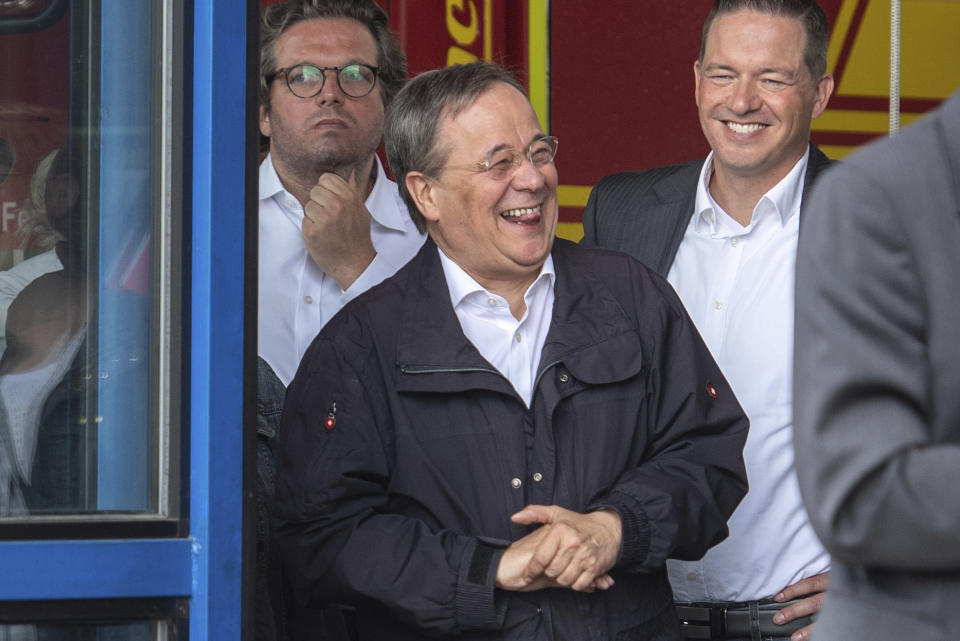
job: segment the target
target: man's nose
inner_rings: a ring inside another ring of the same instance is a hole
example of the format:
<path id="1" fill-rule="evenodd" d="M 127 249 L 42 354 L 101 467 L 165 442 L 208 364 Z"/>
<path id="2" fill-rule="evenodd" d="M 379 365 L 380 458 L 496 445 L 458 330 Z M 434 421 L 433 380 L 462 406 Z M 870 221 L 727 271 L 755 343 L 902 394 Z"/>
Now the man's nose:
<path id="1" fill-rule="evenodd" d="M 739 80 L 733 84 L 730 108 L 737 113 L 745 113 L 753 111 L 759 108 L 760 104 L 759 94 L 756 85 L 752 82 L 748 80 Z"/>
<path id="2" fill-rule="evenodd" d="M 324 83 L 322 89 L 315 97 L 322 104 L 326 104 L 332 102 L 343 102 L 344 95 L 338 84 L 337 71 L 330 69 L 322 71 L 324 75 Z"/>
<path id="3" fill-rule="evenodd" d="M 552 163 L 548 163 L 543 167 L 537 167 L 528 157 L 522 156 L 523 160 L 516 169 L 512 179 L 513 186 L 519 190 L 535 190 L 539 189 L 545 184 L 546 179 L 542 171 L 548 167 L 552 167 Z"/>

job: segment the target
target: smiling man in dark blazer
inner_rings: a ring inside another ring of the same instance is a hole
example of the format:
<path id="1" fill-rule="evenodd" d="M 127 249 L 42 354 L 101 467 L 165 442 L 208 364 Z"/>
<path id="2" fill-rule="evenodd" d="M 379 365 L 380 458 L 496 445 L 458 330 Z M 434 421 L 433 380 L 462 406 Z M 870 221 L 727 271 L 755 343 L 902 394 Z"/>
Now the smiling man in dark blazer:
<path id="1" fill-rule="evenodd" d="M 811 120 L 824 112 L 834 81 L 826 71 L 827 19 L 814 0 L 717 0 L 705 23 L 700 54 L 695 64 L 695 97 L 702 129 L 712 149 L 707 159 L 645 171 L 616 174 L 600 181 L 592 192 L 583 217 L 585 242 L 628 252 L 666 276 L 679 295 L 752 421 L 744 453 L 751 489 L 730 520 L 730 537 L 695 562 L 667 562 L 679 613 L 691 638 L 733 639 L 766 638 L 799 640 L 808 638 L 810 616 L 820 608 L 830 559 L 814 534 L 801 501 L 793 462 L 791 409 L 794 270 L 802 202 L 809 186 L 830 160 L 810 143 Z"/>

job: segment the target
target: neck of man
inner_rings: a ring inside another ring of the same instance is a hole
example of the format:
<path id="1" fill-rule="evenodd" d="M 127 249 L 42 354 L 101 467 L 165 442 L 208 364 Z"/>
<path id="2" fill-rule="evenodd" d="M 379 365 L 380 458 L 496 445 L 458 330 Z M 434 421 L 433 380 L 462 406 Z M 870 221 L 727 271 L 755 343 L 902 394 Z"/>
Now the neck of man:
<path id="1" fill-rule="evenodd" d="M 741 174 L 714 163 L 708 187 L 710 194 L 714 200 L 731 218 L 744 227 L 750 224 L 755 207 L 762 197 L 782 180 L 802 157 L 801 152 L 792 162 L 776 171 L 772 171 L 759 174 Z M 807 153 L 805 147 L 802 153 Z"/>
<path id="2" fill-rule="evenodd" d="M 372 191 L 376 180 L 377 173 L 373 154 L 366 159 L 356 164 L 333 166 L 316 166 L 302 167 L 288 164 L 276 156 L 272 156 L 274 167 L 284 188 L 296 198 L 303 207 L 310 201 L 310 191 L 316 186 L 320 176 L 326 173 L 334 173 L 349 183 L 354 178 L 365 201 Z"/>

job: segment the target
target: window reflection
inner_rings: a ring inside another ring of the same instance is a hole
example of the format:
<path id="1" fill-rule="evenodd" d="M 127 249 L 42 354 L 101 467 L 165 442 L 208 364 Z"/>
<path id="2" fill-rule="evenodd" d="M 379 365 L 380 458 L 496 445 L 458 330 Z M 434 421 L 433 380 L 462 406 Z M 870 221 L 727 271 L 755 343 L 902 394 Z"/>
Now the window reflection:
<path id="1" fill-rule="evenodd" d="M 83 380 L 87 365 L 82 346 L 86 340 L 90 315 L 87 297 L 84 182 L 80 171 L 84 144 L 77 138 L 62 145 L 39 169 L 37 201 L 33 212 L 56 240 L 54 248 L 45 253 L 49 269 L 26 284 L 11 301 L 6 318 L 6 350 L 0 358 L 0 401 L 4 410 L 0 419 L 0 515 L 7 516 L 43 512 L 67 512 L 85 509 L 84 456 L 87 431 Z"/>
<path id="2" fill-rule="evenodd" d="M 0 625 L 0 641 L 156 641 L 171 640 L 175 638 L 172 626 L 165 623 L 142 623 L 96 625 L 86 624 L 77 625 L 44 623 L 38 624 Z"/>
<path id="3" fill-rule="evenodd" d="M 0 147 L 0 377 L 0 519 L 41 515 L 169 513 L 161 498 L 160 403 L 160 363 L 165 341 L 159 318 L 168 310 L 159 292 L 154 239 L 162 216 L 160 173 L 162 126 L 161 73 L 130 74 L 129 68 L 154 69 L 162 58 L 158 23 L 149 3 L 116 2 L 80 3 L 45 0 L 44 4 L 59 10 L 11 14 L 0 0 Z M 44 20 L 20 29 L 34 14 Z"/>

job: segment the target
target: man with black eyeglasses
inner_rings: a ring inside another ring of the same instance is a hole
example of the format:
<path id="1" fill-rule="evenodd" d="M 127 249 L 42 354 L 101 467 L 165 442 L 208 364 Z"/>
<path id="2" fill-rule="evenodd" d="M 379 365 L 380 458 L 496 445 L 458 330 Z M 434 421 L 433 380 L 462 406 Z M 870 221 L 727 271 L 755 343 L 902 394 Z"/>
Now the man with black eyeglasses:
<path id="1" fill-rule="evenodd" d="M 260 132 L 269 140 L 269 153 L 260 168 L 259 270 L 259 353 L 286 386 L 292 379 L 303 353 L 321 327 L 350 299 L 391 275 L 417 252 L 423 241 L 402 204 L 395 184 L 388 179 L 375 153 L 382 139 L 385 108 L 406 80 L 406 58 L 389 32 L 388 18 L 372 0 L 294 0 L 267 6 L 262 14 L 261 41 Z"/>
<path id="2" fill-rule="evenodd" d="M 283 596 L 281 572 L 271 534 L 274 467 L 272 453 L 287 385 L 294 376 L 302 355 L 319 330 L 347 301 L 394 273 L 416 253 L 424 239 L 407 214 L 394 182 L 388 179 L 376 154 L 382 138 L 385 107 L 406 81 L 406 58 L 390 33 L 388 18 L 372 0 L 292 0 L 266 6 L 261 20 L 260 131 L 269 142 L 269 152 L 260 167 L 259 188 L 258 453 L 258 522 L 256 639 L 263 641 L 319 635 L 328 639 L 348 638 L 349 621 L 339 610 L 307 611 L 298 609 L 291 595 Z"/>

